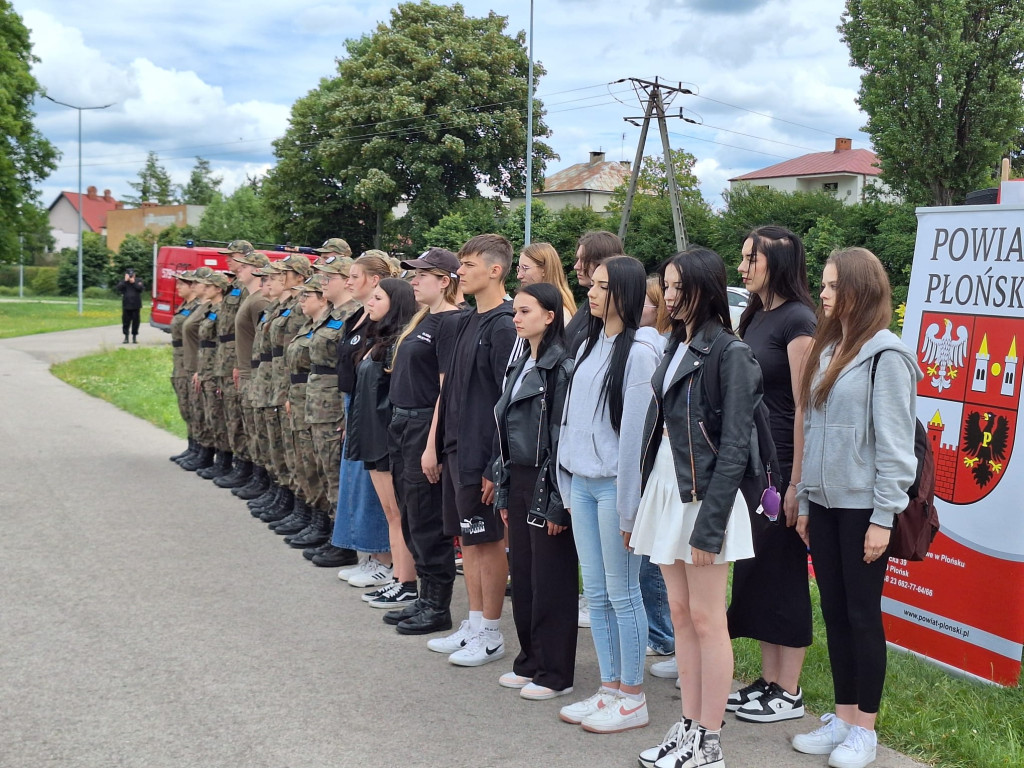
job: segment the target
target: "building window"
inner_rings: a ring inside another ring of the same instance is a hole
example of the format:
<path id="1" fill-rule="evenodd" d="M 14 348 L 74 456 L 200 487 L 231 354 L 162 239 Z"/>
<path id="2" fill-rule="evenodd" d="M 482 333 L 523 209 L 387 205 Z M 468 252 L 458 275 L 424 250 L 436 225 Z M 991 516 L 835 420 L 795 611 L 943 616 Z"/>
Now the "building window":
<path id="1" fill-rule="evenodd" d="M 839 186 L 838 182 L 827 182 L 822 184 L 822 187 L 825 192 L 833 193 L 837 193 Z"/>

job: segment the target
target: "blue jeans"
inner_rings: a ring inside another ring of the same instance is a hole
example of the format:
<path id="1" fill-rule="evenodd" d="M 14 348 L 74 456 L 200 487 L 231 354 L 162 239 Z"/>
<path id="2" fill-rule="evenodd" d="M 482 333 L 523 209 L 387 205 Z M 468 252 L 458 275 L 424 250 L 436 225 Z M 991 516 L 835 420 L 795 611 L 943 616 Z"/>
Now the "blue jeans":
<path id="1" fill-rule="evenodd" d="M 648 625 L 639 583 L 641 557 L 624 548 L 616 502 L 616 482 L 614 478 L 588 478 L 577 475 L 572 478 L 571 497 L 572 526 L 582 574 L 584 593 L 590 608 L 591 630 L 603 683 L 617 682 L 629 686 L 639 686 L 643 681 Z"/>
<path id="2" fill-rule="evenodd" d="M 665 583 L 659 566 L 652 564 L 648 556 L 643 556 L 639 577 L 639 582 L 649 627 L 647 645 L 663 655 L 671 655 L 675 650 L 674 630 L 670 613 Z"/>

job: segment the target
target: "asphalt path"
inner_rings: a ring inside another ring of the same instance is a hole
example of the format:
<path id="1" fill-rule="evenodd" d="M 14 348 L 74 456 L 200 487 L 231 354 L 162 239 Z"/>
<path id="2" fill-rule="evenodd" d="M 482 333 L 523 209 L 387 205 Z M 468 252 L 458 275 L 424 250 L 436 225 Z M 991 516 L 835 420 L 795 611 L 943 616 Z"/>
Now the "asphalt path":
<path id="1" fill-rule="evenodd" d="M 509 606 L 502 621 L 508 649 L 505 659 L 480 668 L 456 668 L 425 648 L 425 638 L 400 637 L 330 569 L 316 569 L 250 516 L 242 501 L 166 460 L 183 447 L 178 438 L 59 381 L 48 372 L 50 363 L 120 345 L 119 325 L 0 340 L 0 522 L 0 765 L 4 768 L 179 768 L 335 768 L 339 766 L 445 766 L 486 767 L 636 766 L 636 753 L 657 742 L 679 714 L 679 696 L 671 680 L 647 678 L 650 727 L 615 735 L 593 735 L 557 720 L 557 709 L 571 699 L 529 703 L 497 685 L 497 676 L 510 669 L 516 643 Z M 827 758 L 797 754 L 788 745 L 793 734 L 816 727 L 814 717 L 772 725 L 741 724 L 730 715 L 722 737 L 728 766 L 817 767 Z M 576 690 L 580 699 L 596 690 L 599 678 L 588 630 L 580 630 Z M 882 748 L 876 766 L 905 768 L 919 764 Z M 168 336 L 143 327 L 142 344 L 166 344 Z M 453 607 L 457 621 L 467 608 L 460 578 Z"/>

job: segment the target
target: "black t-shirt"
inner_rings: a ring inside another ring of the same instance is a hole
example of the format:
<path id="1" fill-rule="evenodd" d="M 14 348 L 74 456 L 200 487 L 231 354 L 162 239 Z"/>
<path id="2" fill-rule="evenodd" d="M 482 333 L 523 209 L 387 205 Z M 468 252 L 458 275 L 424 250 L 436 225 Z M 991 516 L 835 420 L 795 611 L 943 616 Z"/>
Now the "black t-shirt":
<path id="1" fill-rule="evenodd" d="M 366 310 L 360 308 L 344 322 L 343 332 L 338 341 L 338 359 L 337 363 L 338 389 L 343 392 L 350 393 L 354 390 L 356 378 L 356 369 L 363 355 L 365 334 L 370 324 L 368 317 L 358 328 L 354 327 L 364 315 Z"/>
<path id="2" fill-rule="evenodd" d="M 457 327 L 458 309 L 434 314 L 427 314 L 410 334 L 402 341 L 396 353 L 391 376 L 390 397 L 392 405 L 407 409 L 434 408 L 440 389 L 439 374 L 447 374 Z"/>
<path id="3" fill-rule="evenodd" d="M 770 312 L 759 311 L 755 314 L 743 336 L 743 340 L 751 349 L 762 370 L 764 401 L 770 412 L 771 430 L 780 463 L 789 471 L 793 461 L 793 432 L 795 413 L 795 401 L 793 395 L 791 372 L 788 355 L 788 345 L 796 338 L 813 335 L 816 325 L 816 316 L 810 308 L 798 301 L 789 301 Z"/>

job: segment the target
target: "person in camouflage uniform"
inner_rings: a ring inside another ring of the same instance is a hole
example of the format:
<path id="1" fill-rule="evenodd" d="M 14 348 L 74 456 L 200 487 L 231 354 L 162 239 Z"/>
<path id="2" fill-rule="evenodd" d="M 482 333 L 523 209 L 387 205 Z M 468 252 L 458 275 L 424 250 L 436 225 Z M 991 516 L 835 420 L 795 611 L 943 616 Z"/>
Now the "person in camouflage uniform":
<path id="1" fill-rule="evenodd" d="M 317 471 L 327 492 L 327 506 L 320 515 L 314 516 L 303 541 L 310 546 L 318 546 L 317 552 L 310 558 L 314 564 L 323 567 L 340 567 L 357 563 L 357 554 L 354 550 L 336 547 L 330 543 L 334 513 L 338 503 L 341 438 L 345 423 L 343 403 L 337 377 L 338 349 L 344 323 L 361 305 L 353 299 L 346 285 L 353 260 L 338 253 L 348 249 L 346 242 L 337 238 L 325 242 L 323 249 L 333 248 L 338 250 L 324 252 L 321 262 L 315 266 L 324 287 L 324 297 L 330 304 L 330 311 L 319 318 L 314 325 L 310 348 L 312 372 L 308 383 L 305 420 L 310 429 Z"/>
<path id="2" fill-rule="evenodd" d="M 189 316 L 182 324 L 183 356 L 182 361 L 184 372 L 188 379 L 188 387 L 190 430 L 193 436 L 195 449 L 192 456 L 184 458 L 178 462 L 181 467 L 189 471 L 194 471 L 211 466 L 213 459 L 213 438 L 205 420 L 202 400 L 201 389 L 196 385 L 195 375 L 198 369 L 199 339 L 199 326 L 205 315 L 208 302 L 205 289 L 199 282 L 214 273 L 210 268 L 206 266 L 197 268 L 188 280 L 193 283 L 196 303 Z"/>
<path id="3" fill-rule="evenodd" d="M 194 379 L 200 386 L 202 396 L 201 400 L 205 421 L 211 433 L 216 457 L 209 467 L 197 469 L 197 475 L 209 480 L 224 463 L 223 455 L 229 451 L 225 424 L 221 378 L 218 373 L 217 346 L 217 320 L 224 296 L 230 289 L 230 282 L 223 273 L 213 272 L 210 276 L 198 281 L 208 301 L 203 318 L 198 327 L 199 341 L 198 364 Z"/>
<path id="4" fill-rule="evenodd" d="M 172 363 L 171 384 L 176 396 L 180 415 L 188 428 L 188 445 L 185 451 L 169 458 L 176 462 L 194 454 L 194 439 L 191 429 L 191 421 L 188 396 L 189 378 L 184 369 L 183 326 L 197 302 L 194 298 L 194 285 L 190 280 L 192 273 L 188 271 L 180 274 L 176 277 L 176 290 L 181 302 L 172 319 L 170 330 L 172 342 Z"/>

